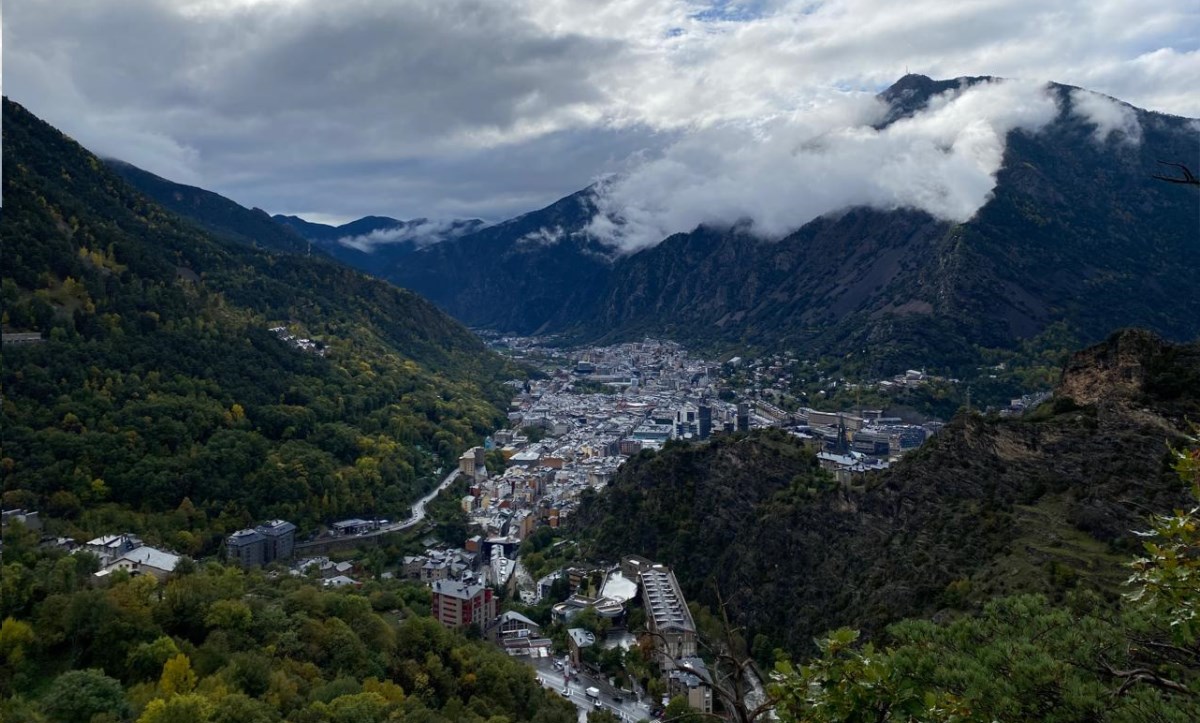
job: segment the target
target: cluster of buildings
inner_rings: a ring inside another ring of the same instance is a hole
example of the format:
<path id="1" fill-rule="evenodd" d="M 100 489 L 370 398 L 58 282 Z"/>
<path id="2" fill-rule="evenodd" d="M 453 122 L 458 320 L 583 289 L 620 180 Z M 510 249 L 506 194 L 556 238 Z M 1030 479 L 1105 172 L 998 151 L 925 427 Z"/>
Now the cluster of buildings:
<path id="1" fill-rule="evenodd" d="M 291 334 L 286 326 L 278 326 L 268 329 L 273 333 L 282 341 L 301 351 L 319 356 L 324 356 L 326 352 L 326 347 L 322 342 L 313 340 L 308 338 L 301 338 Z"/>
<path id="2" fill-rule="evenodd" d="M 824 411 L 808 408 L 802 408 L 793 415 L 794 424 L 791 428 L 802 436 L 817 440 L 821 449 L 832 452 L 855 452 L 878 458 L 895 458 L 922 445 L 925 441 L 943 428 L 944 423 L 933 421 L 917 424 L 905 423 L 900 417 L 885 417 L 881 410 L 861 410 L 856 413 L 840 411 Z"/>
<path id="3" fill-rule="evenodd" d="M 861 410 L 857 413 L 824 411 L 802 407 L 792 417 L 791 432 L 816 451 L 822 468 L 832 472 L 840 483 L 849 483 L 853 476 L 870 471 L 885 469 L 902 455 L 920 446 L 944 426 L 942 422 L 930 421 L 920 425 L 906 423 L 900 418 L 882 416 L 881 410 Z"/>
<path id="4" fill-rule="evenodd" d="M 536 346 L 535 340 L 503 339 L 506 346 L 551 359 L 552 374 L 546 379 L 512 383 L 517 390 L 509 415 L 510 427 L 493 435 L 482 447 L 467 451 L 459 461 L 461 473 L 472 480 L 470 493 L 460 501 L 474 523 L 490 537 L 507 537 L 518 541 L 542 523 L 557 527 L 574 510 L 582 490 L 604 488 L 624 460 L 644 449 L 656 449 L 672 439 L 705 439 L 715 433 L 771 423 L 752 413 L 750 405 L 728 403 L 717 398 L 717 371 L 715 365 L 690 357 L 678 344 L 650 340 L 607 347 L 594 347 L 566 353 Z M 501 476 L 488 476 L 484 462 L 487 452 L 500 450 L 508 466 Z"/>
<path id="5" fill-rule="evenodd" d="M 310 576 L 314 575 L 320 578 L 324 586 L 334 588 L 351 586 L 360 588 L 361 582 L 351 576 L 355 569 L 355 563 L 351 561 L 336 562 L 327 557 L 319 556 L 299 560 L 292 565 L 289 571 L 292 576 Z"/>
<path id="6" fill-rule="evenodd" d="M 530 655 L 536 648 L 547 654 L 552 644 L 550 640 L 541 636 L 539 624 L 515 611 L 500 613 L 498 597 L 493 586 L 489 584 L 480 548 L 483 541 L 478 536 L 468 541 L 466 548 L 429 548 L 422 554 L 403 558 L 403 577 L 422 581 L 432 589 L 431 613 L 443 626 L 454 628 L 474 626 L 485 636 L 514 655 Z"/>
<path id="7" fill-rule="evenodd" d="M 171 575 L 181 560 L 180 556 L 169 551 L 146 545 L 136 536 L 128 533 L 102 536 L 89 541 L 83 545 L 82 550 L 95 554 L 101 561 L 101 569 L 93 575 L 100 581 L 116 571 L 123 571 L 132 576 L 147 574 L 153 576 L 161 582 Z"/>
<path id="8" fill-rule="evenodd" d="M 598 616 L 622 623 L 631 605 L 640 604 L 645 614 L 645 630 L 640 632 L 644 643 L 656 652 L 656 659 L 667 689 L 667 698 L 684 697 L 693 709 L 703 713 L 713 713 L 712 681 L 706 666 L 698 653 L 698 635 L 695 623 L 675 574 L 669 567 L 636 555 L 625 557 L 618 566 L 606 570 L 568 569 L 567 573 L 580 582 L 569 599 L 553 607 L 555 619 L 567 625 L 586 608 L 593 608 Z M 594 634 L 582 627 L 568 627 L 569 654 L 572 664 L 578 667 L 582 665 L 584 650 L 598 644 Z M 604 576 L 597 596 L 588 596 L 584 588 L 588 579 L 598 571 Z"/>
<path id="9" fill-rule="evenodd" d="M 325 556 L 307 557 L 295 561 L 297 527 L 288 520 L 274 519 L 254 527 L 235 531 L 225 539 L 226 560 L 230 563 L 245 568 L 261 567 L 274 563 L 288 564 L 290 574 L 296 576 L 318 576 L 325 587 L 361 586 L 360 582 L 350 575 L 355 571 L 355 563 L 348 561 L 336 562 Z M 377 521 L 347 520 L 334 524 L 335 533 L 340 535 L 361 534 L 361 530 L 376 529 L 378 525 Z"/>
<path id="10" fill-rule="evenodd" d="M 889 379 L 880 380 L 875 384 L 879 389 L 885 391 L 919 387 L 937 381 L 948 381 L 952 383 L 957 383 L 957 379 L 948 379 L 928 374 L 923 370 L 914 370 L 910 369 L 901 374 L 895 375 Z"/>
<path id="11" fill-rule="evenodd" d="M 21 509 L 0 510 L 0 530 L 7 529 L 10 525 L 19 523 L 32 532 L 40 534 L 40 545 L 64 550 L 71 554 L 90 553 L 98 559 L 100 568 L 93 576 L 93 582 L 98 584 L 105 581 L 116 572 L 124 572 L 132 576 L 149 575 L 162 582 L 174 572 L 183 557 L 170 551 L 147 545 L 137 536 L 131 533 L 123 533 L 104 535 L 80 544 L 72 538 L 43 536 L 44 526 L 40 514 L 36 511 Z M 2 555 L 2 542 L 0 542 L 0 555 Z"/>

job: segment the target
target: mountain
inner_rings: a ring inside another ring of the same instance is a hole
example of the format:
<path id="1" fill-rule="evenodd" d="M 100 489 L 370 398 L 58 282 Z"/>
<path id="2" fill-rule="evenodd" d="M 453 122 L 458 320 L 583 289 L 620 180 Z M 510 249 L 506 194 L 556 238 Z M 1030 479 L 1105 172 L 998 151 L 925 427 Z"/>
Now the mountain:
<path id="1" fill-rule="evenodd" d="M 748 239 L 736 229 L 718 234 L 704 229 L 672 238 L 615 266 L 607 297 L 600 303 L 598 327 L 620 334 L 638 324 L 720 341 L 754 345 L 791 345 L 836 355 L 865 349 L 875 365 L 890 369 L 921 363 L 960 368 L 973 361 L 976 346 L 1010 348 L 1064 319 L 1078 339 L 1092 341 L 1121 326 L 1145 326 L 1178 340 L 1200 335 L 1200 298 L 1186 291 L 1200 281 L 1200 261 L 1187 251 L 1196 242 L 1196 195 L 1151 179 L 1158 158 L 1186 158 L 1196 139 L 1190 120 L 1137 111 L 1144 137 L 1136 148 L 1095 144 L 1091 127 L 1071 113 L 1071 88 L 1055 85 L 1061 108 L 1059 119 L 1039 133 L 1010 132 L 1004 163 L 992 199 L 967 223 L 954 225 L 909 211 L 884 212 L 860 209 L 816 220 L 775 244 Z M 912 105 L 922 90 L 902 96 Z"/>
<path id="2" fill-rule="evenodd" d="M 165 208 L 196 223 L 214 235 L 268 250 L 306 254 L 323 253 L 352 268 L 383 278 L 403 263 L 403 259 L 416 250 L 476 231 L 486 225 L 479 219 L 459 220 L 441 223 L 421 218 L 405 221 L 383 216 L 367 216 L 339 226 L 309 222 L 297 216 L 271 215 L 258 208 L 248 209 L 225 197 L 207 190 L 170 181 L 125 162 L 109 158 L 105 163 L 132 186 Z"/>
<path id="3" fill-rule="evenodd" d="M 383 216 L 367 216 L 339 226 L 309 222 L 296 216 L 274 215 L 273 220 L 304 237 L 330 256 L 348 265 L 381 278 L 390 279 L 396 269 L 403 267 L 406 257 L 421 249 L 463 236 L 483 228 L 486 224 L 479 219 L 455 220 L 448 222 L 436 222 L 421 218 L 405 221 Z"/>
<path id="4" fill-rule="evenodd" d="M 3 331 L 38 332 L 42 343 L 4 344 L 1 382 L 6 393 L 1 411 L 4 506 L 28 506 L 65 520 L 76 537 L 126 527 L 189 553 L 214 550 L 223 534 L 257 520 L 281 516 L 308 528 L 341 516 L 398 513 L 434 483 L 439 471 L 501 422 L 510 397 L 502 382 L 517 372 L 465 328 L 422 298 L 322 257 L 270 252 L 206 230 L 153 202 L 79 145 L 6 98 L 4 105 Z M 283 334 L 314 340 L 305 349 Z"/>
<path id="5" fill-rule="evenodd" d="M 603 292 L 611 266 L 611 250 L 584 231 L 596 212 L 593 187 L 563 198 L 546 207 L 462 237 L 418 251 L 384 277 L 424 295 L 467 324 L 529 334 L 562 329 L 580 321 L 581 304 L 586 308 Z"/>
<path id="6" fill-rule="evenodd" d="M 248 209 L 216 193 L 199 188 L 173 182 L 122 161 L 109 159 L 105 161 L 108 167 L 133 187 L 168 210 L 192 220 L 212 234 L 268 250 L 306 254 L 310 245 L 298 234 L 278 224 L 262 209 Z"/>
<path id="7" fill-rule="evenodd" d="M 276 214 L 272 219 L 291 228 L 305 238 L 326 245 L 330 245 L 343 238 L 349 238 L 381 231 L 404 228 L 409 222 L 383 216 L 366 216 L 339 226 L 310 222 L 297 216 Z"/>
<path id="8" fill-rule="evenodd" d="M 1149 526 L 1148 514 L 1185 507 L 1186 491 L 1173 470 L 1167 444 L 1183 445 L 1186 421 L 1200 415 L 1200 342 L 1176 347 L 1145 331 L 1124 331 L 1072 357 L 1063 372 L 1055 398 L 1021 419 L 959 415 L 926 445 L 887 470 L 846 486 L 835 482 L 796 438 L 777 430 L 722 436 L 705 445 L 669 445 L 657 454 L 645 452 L 629 460 L 603 494 L 587 499 L 571 523 L 595 558 L 610 559 L 636 553 L 674 566 L 686 595 L 715 608 L 719 595 L 748 641 L 764 635 L 766 658 L 772 647 L 806 653 L 815 635 L 843 625 L 875 632 L 901 618 L 969 608 L 996 595 L 1037 592 L 1061 599 L 1069 589 L 1089 589 L 1115 600 L 1129 571 L 1125 563 L 1141 546 L 1133 531 Z"/>
<path id="9" fill-rule="evenodd" d="M 416 253 L 392 279 L 418 290 L 468 324 L 510 331 L 566 333 L 580 341 L 619 340 L 652 333 L 714 348 L 790 348 L 808 356 L 860 354 L 859 364 L 884 374 L 916 365 L 958 371 L 977 363 L 983 348 L 1012 349 L 1061 321 L 1077 344 L 1094 342 L 1120 326 L 1142 326 L 1181 341 L 1200 335 L 1200 261 L 1195 254 L 1197 197 L 1192 190 L 1154 180 L 1158 160 L 1193 158 L 1197 134 L 1193 120 L 1133 109 L 1143 133 L 1137 146 L 1112 138 L 1098 144 L 1094 126 L 1074 111 L 1073 87 L 1051 85 L 1060 105 L 1057 118 L 1040 132 L 1011 131 L 992 198 L 967 222 L 955 225 L 918 211 L 851 208 L 816 219 L 779 240 L 764 240 L 748 234 L 743 224 L 721 229 L 701 227 L 634 254 L 621 257 L 583 232 L 594 209 L 584 191 L 517 220 Z M 880 96 L 892 106 L 885 124 L 922 110 L 937 93 L 988 78 L 940 80 L 909 74 Z M 557 243 L 530 243 L 538 236 L 559 239 Z"/>

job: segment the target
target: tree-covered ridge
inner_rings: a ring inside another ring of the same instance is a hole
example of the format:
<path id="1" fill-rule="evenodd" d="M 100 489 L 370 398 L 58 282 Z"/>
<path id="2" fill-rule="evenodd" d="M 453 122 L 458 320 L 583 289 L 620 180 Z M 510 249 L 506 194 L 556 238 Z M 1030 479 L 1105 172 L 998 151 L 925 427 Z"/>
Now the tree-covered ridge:
<path id="1" fill-rule="evenodd" d="M 1054 401 L 1021 419 L 961 415 L 922 448 L 888 470 L 845 486 L 832 481 L 798 440 L 776 430 L 726 436 L 702 446 L 669 445 L 659 454 L 643 453 L 627 462 L 605 494 L 586 501 L 574 522 L 593 556 L 643 555 L 673 566 L 687 595 L 712 606 L 723 598 L 734 623 L 744 628 L 755 657 L 768 662 L 773 648 L 806 653 L 814 636 L 845 624 L 874 634 L 898 619 L 972 606 L 995 595 L 1042 593 L 1057 601 L 1073 588 L 1091 589 L 1105 599 L 1116 599 L 1128 574 L 1122 564 L 1139 546 L 1133 531 L 1143 526 L 1147 511 L 1169 511 L 1185 502 L 1166 443 L 1181 441 L 1186 419 L 1200 413 L 1200 386 L 1186 384 L 1200 371 L 1200 345 L 1173 346 L 1142 332 L 1126 332 L 1073 358 Z"/>
<path id="2" fill-rule="evenodd" d="M 446 629 L 427 615 L 430 591 L 408 583 L 372 583 L 362 590 L 323 591 L 318 581 L 286 576 L 276 579 L 214 564 L 197 569 L 188 563 L 162 588 L 152 576 L 124 577 L 99 590 L 89 584 L 96 558 L 33 549 L 20 534 L 9 534 L 0 593 L 0 720 L 13 723 L 104 721 L 219 723 L 266 723 L 283 720 L 328 723 L 367 723 L 399 720 L 435 723 L 530 721 L 566 723 L 575 719 L 574 708 L 538 685 L 531 670 L 491 646 Z"/>
<path id="3" fill-rule="evenodd" d="M 846 627 L 819 638 L 820 655 L 797 666 L 785 659 L 777 662 L 770 693 L 781 721 L 801 723 L 833 723 L 839 721 L 919 721 L 933 723 L 1010 720 L 1075 721 L 1193 721 L 1200 717 L 1200 632 L 1196 611 L 1200 608 L 1200 562 L 1195 553 L 1199 546 L 1200 448 L 1174 450 L 1175 468 L 1190 493 L 1190 509 L 1154 517 L 1141 554 L 1126 563 L 1133 571 L 1119 605 L 1106 604 L 1087 591 L 1071 593 L 1061 605 L 1052 605 L 1042 596 L 1017 596 L 993 600 L 976 613 L 936 622 L 910 620 L 890 626 L 877 640 L 862 645 L 857 632 Z"/>
<path id="4" fill-rule="evenodd" d="M 467 330 L 424 300 L 325 259 L 270 254 L 209 235 L 133 191 L 94 156 L 14 103 L 4 100 L 3 318 L 5 331 L 40 331 L 47 341 L 39 344 L 6 344 L 3 350 L 3 487 L 8 505 L 29 506 L 75 522 L 81 535 L 130 525 L 190 553 L 211 548 L 222 534 L 264 517 L 283 516 L 306 526 L 334 516 L 397 512 L 431 484 L 436 470 L 500 422 L 508 398 L 500 381 L 513 371 Z M 276 324 L 325 344 L 325 356 L 302 352 L 267 331 Z"/>
<path id="5" fill-rule="evenodd" d="M 125 162 L 108 159 L 106 165 L 129 184 L 171 212 L 192 220 L 212 234 L 268 250 L 298 253 L 309 253 L 311 249 L 306 240 L 289 228 L 277 223 L 262 209 L 248 209 L 218 194 L 201 188 L 175 183 Z"/>

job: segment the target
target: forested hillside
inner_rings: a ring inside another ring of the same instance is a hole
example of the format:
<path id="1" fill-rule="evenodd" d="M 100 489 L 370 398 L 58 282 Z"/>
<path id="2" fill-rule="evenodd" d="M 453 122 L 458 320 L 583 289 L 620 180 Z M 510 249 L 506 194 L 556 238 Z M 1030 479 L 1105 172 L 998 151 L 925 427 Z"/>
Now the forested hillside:
<path id="1" fill-rule="evenodd" d="M 834 481 L 795 437 L 772 430 L 721 437 L 703 446 L 670 445 L 658 454 L 645 452 L 626 463 L 607 492 L 586 502 L 573 523 L 597 558 L 637 553 L 674 566 L 688 595 L 710 606 L 723 598 L 736 625 L 743 626 L 756 657 L 769 662 L 774 647 L 807 655 L 815 635 L 845 624 L 875 634 L 893 620 L 969 608 L 993 596 L 1037 592 L 1059 601 L 1070 589 L 1089 589 L 1111 602 L 1122 592 L 1128 561 L 1140 546 L 1132 531 L 1146 527 L 1149 512 L 1168 512 L 1187 502 L 1168 444 L 1184 444 L 1185 419 L 1200 415 L 1200 345 L 1172 346 L 1147 333 L 1129 331 L 1075 356 L 1065 372 L 1055 399 L 1024 418 L 1003 419 L 961 414 L 927 445 L 887 471 L 845 486 Z"/>
<path id="2" fill-rule="evenodd" d="M 106 165 L 133 187 L 168 210 L 190 219 L 212 234 L 268 250 L 298 253 L 309 253 L 309 245 L 305 239 L 291 229 L 280 225 L 261 209 L 247 209 L 220 195 L 207 190 L 170 181 L 125 162 L 106 159 Z"/>
<path id="3" fill-rule="evenodd" d="M 251 574 L 214 564 L 198 569 L 190 561 L 177 568 L 175 577 L 160 588 L 151 575 L 130 578 L 122 573 L 106 587 L 97 589 L 90 582 L 96 558 L 35 549 L 36 539 L 8 535 L 0 593 L 0 719 L 8 723 L 64 723 L 134 721 L 141 723 L 270 723 L 283 720 L 317 723 L 376 723 L 399 720 L 433 723 L 477 723 L 503 721 L 574 722 L 574 707 L 537 685 L 531 670 L 488 644 L 445 629 L 428 615 L 430 591 L 407 582 L 370 583 L 364 590 L 322 591 L 319 580 Z"/>
<path id="4" fill-rule="evenodd" d="M 508 397 L 500 381 L 514 372 L 466 329 L 420 298 L 327 260 L 255 250 L 242 243 L 211 236 L 136 193 L 94 156 L 16 104 L 4 100 L 3 320 L 5 332 L 38 331 L 46 341 L 3 348 L 2 470 L 5 506 L 27 506 L 69 521 L 80 536 L 127 528 L 190 553 L 213 550 L 223 534 L 265 517 L 282 516 L 306 527 L 339 516 L 397 513 L 432 484 L 438 471 L 502 420 Z M 324 356 L 296 348 L 267 329 L 278 326 L 323 344 Z"/>

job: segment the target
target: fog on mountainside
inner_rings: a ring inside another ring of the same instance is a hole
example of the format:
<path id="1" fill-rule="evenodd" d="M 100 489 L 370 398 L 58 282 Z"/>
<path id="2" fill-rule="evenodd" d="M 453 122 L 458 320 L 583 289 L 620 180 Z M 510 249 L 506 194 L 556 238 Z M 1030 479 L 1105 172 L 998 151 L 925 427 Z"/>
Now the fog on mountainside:
<path id="1" fill-rule="evenodd" d="M 1035 133 L 1055 119 L 1060 110 L 1056 98 L 1045 84 L 1007 80 L 977 79 L 928 98 L 923 107 L 906 116 L 885 121 L 892 107 L 885 98 L 870 95 L 852 96 L 818 107 L 751 124 L 726 124 L 695 131 L 656 158 L 600 186 L 596 201 L 599 211 L 587 230 L 625 254 L 657 244 L 674 233 L 690 231 L 699 225 L 724 226 L 743 220 L 751 232 L 765 238 L 779 238 L 821 215 L 860 205 L 885 210 L 912 208 L 949 222 L 964 223 L 991 197 L 1010 132 Z M 1087 109 L 1087 120 L 1116 102 L 1104 98 L 1075 110 Z M 1137 143 L 1141 136 L 1125 131 L 1120 140 Z"/>

